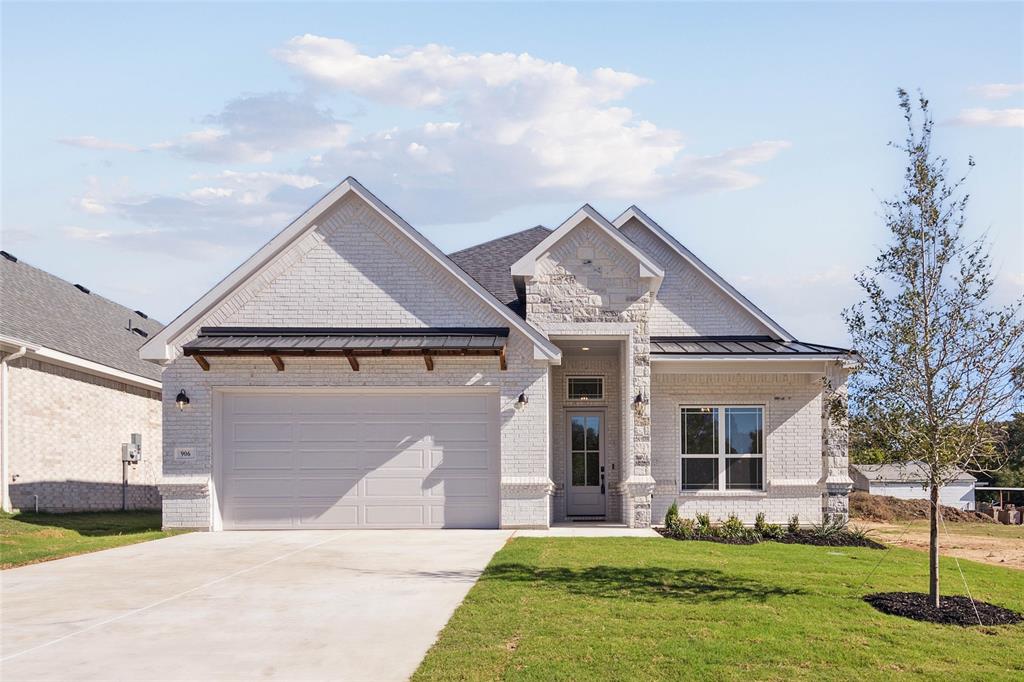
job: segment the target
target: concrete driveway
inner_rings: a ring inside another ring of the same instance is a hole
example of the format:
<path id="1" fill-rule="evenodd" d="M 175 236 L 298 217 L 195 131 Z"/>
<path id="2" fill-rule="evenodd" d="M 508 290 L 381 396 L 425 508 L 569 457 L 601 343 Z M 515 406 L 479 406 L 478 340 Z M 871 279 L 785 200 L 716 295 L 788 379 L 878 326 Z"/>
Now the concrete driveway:
<path id="1" fill-rule="evenodd" d="M 512 533 L 501 531 L 444 530 L 440 531 L 300 531 L 196 533 L 1 572 L 2 640 L 0 675 L 4 680 L 247 680 L 269 678 L 296 680 L 400 680 L 411 674 L 492 556 Z"/>

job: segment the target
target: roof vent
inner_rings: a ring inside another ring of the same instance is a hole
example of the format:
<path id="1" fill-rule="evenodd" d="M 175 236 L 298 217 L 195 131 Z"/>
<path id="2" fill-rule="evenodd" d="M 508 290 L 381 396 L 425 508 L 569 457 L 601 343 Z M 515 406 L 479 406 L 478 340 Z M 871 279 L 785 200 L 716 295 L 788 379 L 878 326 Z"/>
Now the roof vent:
<path id="1" fill-rule="evenodd" d="M 147 315 L 141 311 L 137 310 L 134 310 L 134 313 L 144 319 L 148 319 L 148 315 Z"/>
<path id="2" fill-rule="evenodd" d="M 132 326 L 131 331 L 145 338 L 148 338 L 148 333 L 141 329 L 137 327 L 133 327 Z"/>
<path id="3" fill-rule="evenodd" d="M 84 293 L 89 294 L 91 293 L 90 290 L 82 285 L 75 283 L 74 287 L 78 289 Z"/>
<path id="4" fill-rule="evenodd" d="M 0 251 L 0 256 L 12 262 L 17 263 L 18 259 L 10 253 L 6 251 Z"/>

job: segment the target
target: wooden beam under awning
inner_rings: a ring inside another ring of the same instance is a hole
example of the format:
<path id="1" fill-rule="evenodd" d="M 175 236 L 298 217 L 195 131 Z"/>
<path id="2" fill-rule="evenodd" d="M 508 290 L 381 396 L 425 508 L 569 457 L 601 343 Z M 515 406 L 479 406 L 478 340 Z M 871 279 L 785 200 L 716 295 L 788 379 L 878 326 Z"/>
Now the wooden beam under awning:
<path id="1" fill-rule="evenodd" d="M 262 350 L 238 349 L 186 349 L 185 355 L 193 357 L 204 371 L 209 371 L 210 367 L 209 358 L 214 357 L 270 357 L 278 371 L 285 371 L 284 357 L 346 357 L 353 371 L 360 371 L 358 357 L 379 357 L 386 358 L 419 356 L 423 358 L 427 371 L 434 371 L 434 359 L 439 356 L 498 356 L 501 371 L 507 371 L 507 357 L 505 347 L 493 349 L 460 348 L 444 349 L 388 348 L 380 349 L 330 350 L 326 351 L 278 348 Z"/>
<path id="2" fill-rule="evenodd" d="M 424 362 L 428 371 L 434 371 L 434 364 L 433 359 L 431 356 L 431 350 L 423 350 L 423 356 Z"/>
<path id="3" fill-rule="evenodd" d="M 285 367 L 283 360 L 281 356 L 272 354 L 270 356 L 275 366 L 279 372 L 284 371 Z"/>
<path id="4" fill-rule="evenodd" d="M 203 356 L 196 353 L 193 357 L 198 365 L 199 365 L 204 372 L 210 370 L 210 366 L 208 360 Z"/>
<path id="5" fill-rule="evenodd" d="M 347 358 L 350 365 L 352 371 L 359 372 L 359 364 L 357 359 L 352 351 L 345 352 L 345 357 Z"/>

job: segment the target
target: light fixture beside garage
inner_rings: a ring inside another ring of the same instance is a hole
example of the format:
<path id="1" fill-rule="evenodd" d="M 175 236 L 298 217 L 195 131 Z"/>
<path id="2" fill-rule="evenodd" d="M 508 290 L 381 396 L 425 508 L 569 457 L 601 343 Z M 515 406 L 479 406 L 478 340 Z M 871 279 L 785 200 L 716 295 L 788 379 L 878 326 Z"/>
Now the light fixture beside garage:
<path id="1" fill-rule="evenodd" d="M 184 389 L 181 389 L 177 395 L 175 401 L 179 411 L 183 411 L 188 404 L 189 406 L 190 400 L 186 393 Z"/>
<path id="2" fill-rule="evenodd" d="M 635 396 L 633 403 L 633 407 L 636 414 L 642 416 L 644 413 L 649 400 L 641 391 Z"/>
<path id="3" fill-rule="evenodd" d="M 518 411 L 522 411 L 526 407 L 528 403 L 528 398 L 523 391 L 519 396 L 513 407 Z"/>

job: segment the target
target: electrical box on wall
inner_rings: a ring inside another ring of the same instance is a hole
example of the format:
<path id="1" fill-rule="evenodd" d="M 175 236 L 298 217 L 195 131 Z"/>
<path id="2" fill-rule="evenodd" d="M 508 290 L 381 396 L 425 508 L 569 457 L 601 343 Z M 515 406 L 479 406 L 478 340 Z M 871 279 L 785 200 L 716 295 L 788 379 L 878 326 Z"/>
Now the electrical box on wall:
<path id="1" fill-rule="evenodd" d="M 141 439 L 141 434 L 134 432 L 131 436 L 131 443 L 122 443 L 122 461 L 133 464 L 141 461 L 142 454 Z"/>

